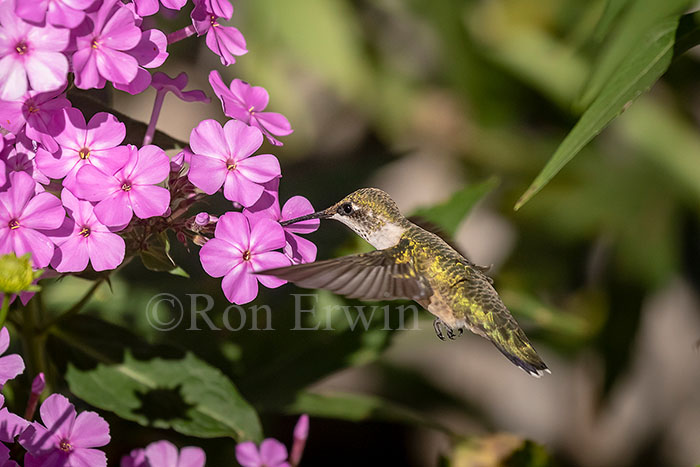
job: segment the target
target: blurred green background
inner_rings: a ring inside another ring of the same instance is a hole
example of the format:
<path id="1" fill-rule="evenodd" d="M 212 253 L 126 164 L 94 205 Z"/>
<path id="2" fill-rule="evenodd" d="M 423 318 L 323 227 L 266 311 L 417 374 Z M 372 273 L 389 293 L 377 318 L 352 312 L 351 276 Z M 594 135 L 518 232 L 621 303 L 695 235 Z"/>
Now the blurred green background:
<path id="1" fill-rule="evenodd" d="M 173 245 L 173 256 L 191 276 L 190 280 L 148 271 L 135 261 L 98 292 L 89 312 L 146 336 L 150 342 L 188 350 L 223 371 L 261 416 L 264 433 L 289 444 L 296 413 L 311 414 L 311 431 L 303 465 L 567 465 L 578 466 L 689 465 L 700 462 L 700 310 L 698 293 L 700 285 L 700 63 L 694 50 L 676 58 L 662 79 L 636 101 L 518 212 L 513 207 L 603 86 L 617 78 L 598 71 L 647 46 L 644 42 L 618 39 L 640 37 L 665 15 L 682 12 L 688 2 L 556 0 L 375 0 L 237 0 L 232 23 L 245 34 L 250 52 L 227 70 L 195 37 L 173 46 L 165 72 L 188 71 L 191 86 L 213 95 L 206 81 L 208 69 L 219 68 L 227 81 L 235 77 L 269 89 L 271 110 L 285 113 L 295 130 L 281 149 L 267 145 L 261 151 L 277 154 L 282 165 L 281 197 L 305 196 L 322 209 L 359 187 L 376 186 L 389 192 L 405 213 L 444 202 L 457 192 L 488 192 L 456 230 L 455 240 L 476 264 L 490 265 L 497 289 L 553 372 L 538 381 L 513 366 L 485 340 L 470 334 L 450 343 L 435 338 L 430 314 L 421 312 L 418 330 L 386 331 L 380 316 L 368 332 L 338 326 L 335 331 L 294 332 L 294 286 L 262 292 L 255 303 L 271 306 L 274 330 L 230 332 L 179 328 L 163 333 L 150 328 L 143 312 L 152 295 L 169 291 L 188 303 L 188 294 L 211 293 L 216 303 L 209 315 L 220 324 L 226 303 L 217 280 L 204 275 L 195 252 Z M 135 425 L 112 418 L 111 459 L 159 437 L 204 446 L 212 466 L 231 464 L 234 444 L 231 440 L 199 440 L 156 429 L 134 430 Z M 210 105 L 180 103 L 169 96 L 158 128 L 184 141 L 201 118 L 223 118 L 218 100 Z M 318 244 L 321 260 L 365 248 L 341 225 L 327 223 L 309 237 Z M 46 290 L 49 306 L 60 307 L 79 296 L 86 284 L 76 278 Z M 147 122 L 150 100 L 118 94 L 117 109 Z M 229 209 L 223 198 L 202 208 L 215 214 Z M 185 13 L 160 26 L 174 28 L 188 21 Z M 323 294 L 322 303 L 344 303 L 338 298 Z"/>

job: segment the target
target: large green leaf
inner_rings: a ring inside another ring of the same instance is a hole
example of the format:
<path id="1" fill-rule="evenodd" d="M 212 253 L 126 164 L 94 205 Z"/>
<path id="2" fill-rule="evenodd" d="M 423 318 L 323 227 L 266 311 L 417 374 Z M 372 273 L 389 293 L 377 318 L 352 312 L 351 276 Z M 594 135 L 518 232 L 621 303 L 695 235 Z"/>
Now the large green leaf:
<path id="1" fill-rule="evenodd" d="M 670 19 L 676 18 L 693 2 L 689 0 L 637 0 L 633 2 L 616 0 L 609 3 L 602 20 L 612 22 L 613 17 L 618 13 L 614 10 L 624 10 L 624 15 L 619 22 L 615 31 L 605 45 L 581 94 L 576 107 L 585 108 L 602 92 L 629 54 L 640 48 L 640 43 L 647 35 L 647 31 L 652 31 L 661 23 Z"/>
<path id="2" fill-rule="evenodd" d="M 614 22 L 623 11 L 625 7 L 629 4 L 631 0 L 607 0 L 604 9 L 593 33 L 591 39 L 594 41 L 598 42 L 604 39 L 609 32 Z"/>
<path id="3" fill-rule="evenodd" d="M 262 432 L 257 414 L 232 383 L 222 372 L 189 353 L 168 358 L 152 357 L 155 351 L 126 330 L 90 317 L 82 316 L 51 329 L 52 338 L 58 339 L 53 348 L 67 360 L 65 376 L 71 391 L 78 397 L 98 408 L 111 411 L 123 418 L 148 426 L 173 429 L 186 435 L 208 438 L 219 437 L 231 437 L 237 440 L 261 440 Z"/>
<path id="4" fill-rule="evenodd" d="M 637 97 L 650 88 L 667 69 L 673 58 L 698 43 L 698 29 L 694 15 L 685 15 L 680 26 L 677 18 L 663 22 L 652 29 L 625 60 L 560 145 L 545 166 L 515 205 L 516 210 L 520 208 L 549 182 L 579 151 L 599 133 L 617 116 L 625 110 Z"/>

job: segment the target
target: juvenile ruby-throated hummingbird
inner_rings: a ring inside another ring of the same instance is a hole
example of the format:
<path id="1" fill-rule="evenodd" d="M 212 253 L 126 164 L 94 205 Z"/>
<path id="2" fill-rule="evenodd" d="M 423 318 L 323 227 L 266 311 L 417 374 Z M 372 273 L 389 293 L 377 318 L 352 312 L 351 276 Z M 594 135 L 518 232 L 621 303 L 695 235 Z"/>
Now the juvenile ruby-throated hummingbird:
<path id="1" fill-rule="evenodd" d="M 372 252 L 257 272 L 290 281 L 302 287 L 327 289 L 335 293 L 364 300 L 413 299 L 435 316 L 434 327 L 438 337 L 444 341 L 443 328 L 450 339 L 455 339 L 455 330 L 461 335 L 465 328 L 488 339 L 513 363 L 532 375 L 538 377 L 549 371 L 493 287 L 491 279 L 484 274 L 485 268 L 473 264 L 437 235 L 418 226 L 404 217 L 388 194 L 376 188 L 365 188 L 354 192 L 327 209 L 312 214 L 281 222 L 286 225 L 311 219 L 334 219 L 343 223 L 377 249 Z"/>

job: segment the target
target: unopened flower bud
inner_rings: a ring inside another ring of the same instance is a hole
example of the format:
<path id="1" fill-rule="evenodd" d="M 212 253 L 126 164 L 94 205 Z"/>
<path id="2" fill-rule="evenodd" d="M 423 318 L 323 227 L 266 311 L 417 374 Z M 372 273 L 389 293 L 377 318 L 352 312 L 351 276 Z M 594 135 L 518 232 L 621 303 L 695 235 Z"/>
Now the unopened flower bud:
<path id="1" fill-rule="evenodd" d="M 39 288 L 32 284 L 34 280 L 41 276 L 42 270 L 33 271 L 29 253 L 18 257 L 13 253 L 4 255 L 0 256 L 0 291 L 11 294 L 17 294 L 24 291 L 35 291 Z"/>
<path id="2" fill-rule="evenodd" d="M 195 223 L 200 226 L 205 226 L 209 223 L 210 219 L 210 218 L 209 214 L 205 212 L 200 212 L 202 213 L 197 214 L 195 218 Z"/>

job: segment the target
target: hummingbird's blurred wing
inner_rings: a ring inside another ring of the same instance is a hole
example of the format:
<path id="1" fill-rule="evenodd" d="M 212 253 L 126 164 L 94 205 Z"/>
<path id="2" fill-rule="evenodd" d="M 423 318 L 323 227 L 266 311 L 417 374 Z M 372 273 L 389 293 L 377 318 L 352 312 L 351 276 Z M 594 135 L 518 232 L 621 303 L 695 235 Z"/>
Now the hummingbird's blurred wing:
<path id="1" fill-rule="evenodd" d="M 301 287 L 313 289 L 325 289 L 347 297 L 365 300 L 378 300 L 404 299 L 421 300 L 432 296 L 432 290 L 426 279 L 417 273 L 411 262 L 397 262 L 397 256 L 403 256 L 395 247 L 362 254 L 351 255 L 338 258 L 256 272 L 257 274 L 274 276 L 296 284 Z"/>

